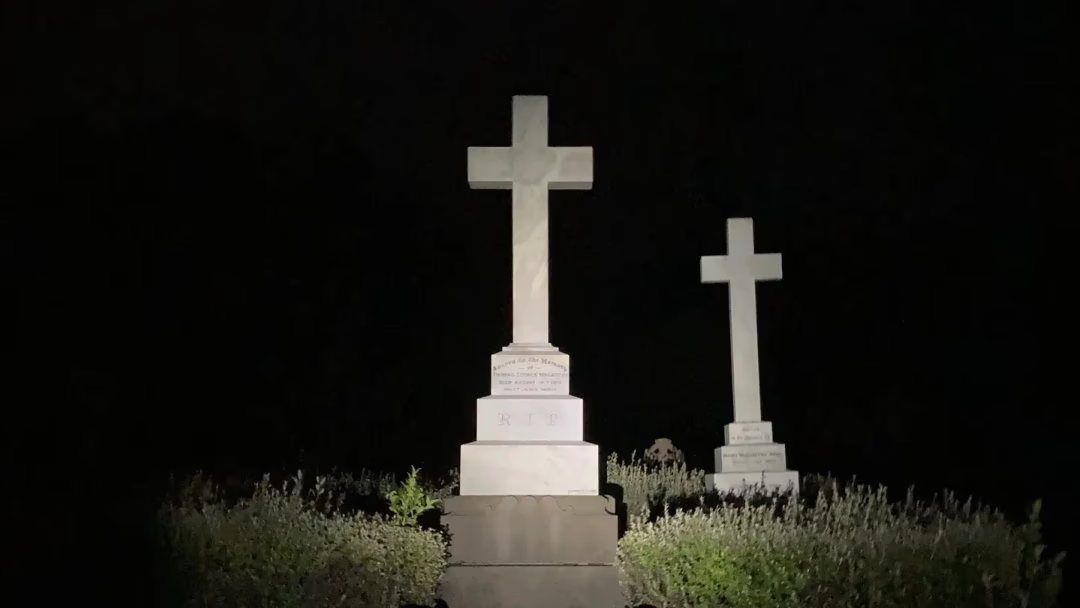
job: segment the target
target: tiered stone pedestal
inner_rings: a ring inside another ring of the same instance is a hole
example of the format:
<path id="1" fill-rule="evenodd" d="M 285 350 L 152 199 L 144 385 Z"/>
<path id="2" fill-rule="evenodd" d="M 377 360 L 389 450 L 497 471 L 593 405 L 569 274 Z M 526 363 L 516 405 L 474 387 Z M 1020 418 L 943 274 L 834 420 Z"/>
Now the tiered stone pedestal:
<path id="1" fill-rule="evenodd" d="M 784 444 L 774 443 L 771 422 L 735 422 L 724 426 L 725 444 L 714 451 L 715 473 L 706 476 L 707 490 L 720 492 L 743 491 L 755 486 L 770 490 L 790 490 L 797 493 L 799 485 L 798 471 L 786 470 L 786 453 Z"/>
<path id="2" fill-rule="evenodd" d="M 549 344 L 535 345 L 512 344 L 492 356 L 491 373 L 491 395 L 477 400 L 477 440 L 461 446 L 460 495 L 597 495 L 599 490 L 599 447 L 583 441 L 583 401 L 569 394 L 569 357 Z"/>
<path id="3" fill-rule="evenodd" d="M 583 400 L 569 395 L 569 356 L 548 345 L 512 345 L 492 356 L 491 395 L 477 400 L 477 440 L 461 446 L 460 495 L 444 500 L 442 521 L 451 535 L 450 562 L 439 593 L 451 608 L 612 607 L 623 605 L 614 563 L 618 534 L 618 516 L 613 498 L 599 495 L 599 446 L 583 441 Z"/>

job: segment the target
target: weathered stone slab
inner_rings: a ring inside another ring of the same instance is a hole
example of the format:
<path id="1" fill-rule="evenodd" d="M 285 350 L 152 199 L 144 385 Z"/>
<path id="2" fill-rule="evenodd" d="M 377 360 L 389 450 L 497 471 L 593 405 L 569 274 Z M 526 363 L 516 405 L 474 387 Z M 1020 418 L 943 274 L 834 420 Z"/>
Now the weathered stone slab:
<path id="1" fill-rule="evenodd" d="M 458 566 L 450 565 L 440 582 L 439 595 L 451 608 L 621 608 L 626 605 L 619 586 L 617 567 L 611 565 L 513 565 L 491 566 Z"/>
<path id="2" fill-rule="evenodd" d="M 618 521 L 615 500 L 608 496 L 519 496 L 454 496 L 444 500 L 442 521 L 452 536 L 450 564 L 614 564 L 618 531 Z"/>
<path id="3" fill-rule="evenodd" d="M 588 607 L 613 607 L 624 606 L 614 565 L 618 535 L 618 519 L 615 500 L 608 496 L 454 496 L 444 502 L 442 520 L 452 539 L 448 569 L 440 584 L 440 596 L 452 608 L 459 606 L 480 608 L 573 606 Z"/>

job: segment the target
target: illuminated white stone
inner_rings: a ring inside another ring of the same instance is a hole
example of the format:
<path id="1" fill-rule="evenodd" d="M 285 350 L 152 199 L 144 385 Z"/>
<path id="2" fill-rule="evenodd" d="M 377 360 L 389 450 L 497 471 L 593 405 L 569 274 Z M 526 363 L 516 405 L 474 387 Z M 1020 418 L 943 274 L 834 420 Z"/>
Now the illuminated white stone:
<path id="1" fill-rule="evenodd" d="M 750 444 L 728 445 L 716 448 L 714 452 L 714 464 L 717 472 L 782 471 L 786 469 L 786 454 L 784 445 L 776 443 L 763 443 L 759 444 Z"/>
<path id="2" fill-rule="evenodd" d="M 589 189 L 592 184 L 592 147 L 548 147 L 546 96 L 514 96 L 511 143 L 509 147 L 469 147 L 468 152 L 468 182 L 475 189 L 512 189 L 512 256 L 513 343 L 491 356 L 491 396 L 477 400 L 477 441 L 461 446 L 460 491 L 462 495 L 597 495 L 600 491 L 598 446 L 583 441 L 583 401 L 570 395 L 570 358 L 549 343 L 548 240 L 548 189 Z"/>
<path id="3" fill-rule="evenodd" d="M 532 441 L 539 440 L 562 441 L 583 441 L 583 403 L 580 398 L 569 396 L 555 396 L 543 397 L 489 396 L 477 400 L 477 441 Z"/>
<path id="4" fill-rule="evenodd" d="M 492 355 L 491 374 L 491 395 L 569 395 L 570 390 L 569 381 L 570 358 L 553 347 L 524 347 L 517 345 L 511 345 Z"/>
<path id="5" fill-rule="evenodd" d="M 772 423 L 765 421 L 760 422 L 736 422 L 730 423 L 724 426 L 724 439 L 725 445 L 768 443 L 772 442 L 773 438 Z"/>
<path id="6" fill-rule="evenodd" d="M 753 242 L 753 221 L 749 218 L 728 218 L 727 223 L 728 254 L 720 256 L 702 256 L 701 261 L 701 279 L 703 283 L 725 282 L 729 284 L 729 310 L 733 398 L 736 422 L 761 421 L 758 344 L 756 314 L 756 281 L 781 279 L 782 275 L 780 254 L 755 254 Z"/>
<path id="7" fill-rule="evenodd" d="M 591 147 L 548 147 L 548 104 L 546 96 L 514 96 L 512 103 L 512 134 L 510 147 L 468 147 L 468 180 L 471 187 L 482 189 L 512 189 L 513 303 L 513 343 L 518 344 L 548 344 L 548 189 L 591 189 L 593 174 L 593 153 Z"/>
<path id="8" fill-rule="evenodd" d="M 729 313 L 734 421 L 724 427 L 725 445 L 716 449 L 714 454 L 716 473 L 706 477 L 709 490 L 731 491 L 751 485 L 798 490 L 798 472 L 786 470 L 786 451 L 783 444 L 773 443 L 772 424 L 762 420 L 761 407 L 756 309 L 756 281 L 782 279 L 781 254 L 755 254 L 753 239 L 753 220 L 749 218 L 728 218 L 727 223 L 727 255 L 703 256 L 701 260 L 701 282 L 706 283 L 725 282 L 729 284 Z"/>
<path id="9" fill-rule="evenodd" d="M 547 442 L 543 441 L 495 442 L 478 441 L 461 445 L 460 495 L 599 495 L 599 458 L 598 445 L 584 442 Z"/>

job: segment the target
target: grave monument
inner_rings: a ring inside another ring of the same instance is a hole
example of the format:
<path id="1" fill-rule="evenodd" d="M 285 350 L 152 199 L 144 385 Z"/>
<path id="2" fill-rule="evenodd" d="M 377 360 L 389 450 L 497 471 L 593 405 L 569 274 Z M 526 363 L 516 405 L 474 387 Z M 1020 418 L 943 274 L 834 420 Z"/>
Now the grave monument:
<path id="1" fill-rule="evenodd" d="M 761 409 L 757 325 L 756 320 L 756 281 L 782 279 L 781 254 L 755 254 L 753 240 L 753 220 L 749 218 L 728 218 L 727 223 L 727 255 L 701 257 L 701 282 L 706 283 L 725 282 L 729 284 L 729 305 L 734 421 L 724 426 L 724 445 L 714 450 L 715 473 L 706 476 L 707 489 L 721 492 L 744 489 L 749 486 L 763 486 L 767 489 L 798 490 L 798 471 L 787 470 L 784 444 L 773 442 L 772 422 L 762 421 Z"/>
<path id="2" fill-rule="evenodd" d="M 583 441 L 583 401 L 570 395 L 570 359 L 548 341 L 548 189 L 590 189 L 592 184 L 592 147 L 548 147 L 546 96 L 513 96 L 512 134 L 510 147 L 468 147 L 468 182 L 475 189 L 510 189 L 512 194 L 512 259 L 513 342 L 491 356 L 491 395 L 477 399 L 477 440 L 461 446 L 460 495 L 444 500 L 442 521 L 451 534 L 450 563 L 439 593 L 450 606 L 486 607 L 573 606 L 622 606 L 614 560 L 619 525 L 614 498 L 599 495 L 599 446 Z"/>

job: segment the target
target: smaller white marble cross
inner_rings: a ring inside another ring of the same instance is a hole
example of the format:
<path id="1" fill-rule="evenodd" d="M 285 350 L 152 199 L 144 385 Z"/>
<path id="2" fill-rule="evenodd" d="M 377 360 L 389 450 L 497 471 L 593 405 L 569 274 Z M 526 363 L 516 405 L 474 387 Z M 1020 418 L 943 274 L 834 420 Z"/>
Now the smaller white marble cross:
<path id="1" fill-rule="evenodd" d="M 706 283 L 729 282 L 730 302 L 730 324 L 734 418 L 735 422 L 752 422 L 761 420 L 760 390 L 755 281 L 782 279 L 781 254 L 755 254 L 753 242 L 753 220 L 749 218 L 728 218 L 727 223 L 728 255 L 701 257 L 701 282 Z"/>
<path id="2" fill-rule="evenodd" d="M 544 345 L 548 343 L 548 189 L 590 189 L 593 181 L 593 152 L 591 147 L 548 147 L 548 101 L 546 96 L 514 96 L 512 102 L 512 138 L 510 147 L 468 147 L 468 180 L 471 187 L 478 189 L 512 189 L 513 299 L 513 343 L 521 345 Z"/>

